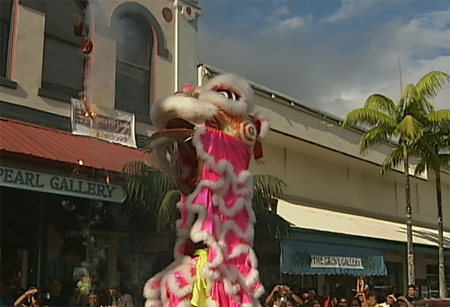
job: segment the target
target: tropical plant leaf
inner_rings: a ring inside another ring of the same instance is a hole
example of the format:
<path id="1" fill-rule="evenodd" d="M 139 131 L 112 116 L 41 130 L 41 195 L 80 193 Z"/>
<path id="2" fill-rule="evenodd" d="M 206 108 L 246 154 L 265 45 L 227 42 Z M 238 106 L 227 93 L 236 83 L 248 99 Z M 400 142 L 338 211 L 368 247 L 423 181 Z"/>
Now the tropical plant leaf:
<path id="1" fill-rule="evenodd" d="M 364 108 L 373 109 L 387 114 L 395 118 L 397 114 L 396 106 L 394 102 L 389 98 L 383 95 L 379 94 L 374 94 L 367 98 L 367 99 L 365 103 Z"/>
<path id="2" fill-rule="evenodd" d="M 417 165 L 415 169 L 415 175 L 419 175 L 423 173 L 423 172 L 427 170 L 427 164 L 425 160 L 423 159 L 421 159 Z"/>
<path id="3" fill-rule="evenodd" d="M 438 71 L 434 71 L 427 74 L 420 79 L 416 85 L 417 92 L 421 97 L 428 98 L 432 98 L 436 96 L 438 90 L 442 88 L 445 83 L 450 82 L 450 76 L 444 72 Z"/>
<path id="4" fill-rule="evenodd" d="M 390 155 L 386 157 L 382 164 L 381 171 L 381 172 L 384 176 L 388 170 L 395 169 L 404 159 L 404 147 L 398 147 L 394 149 Z"/>
<path id="5" fill-rule="evenodd" d="M 129 197 L 138 202 L 143 203 L 152 208 L 157 208 L 165 196 L 168 191 L 176 189 L 176 184 L 172 179 L 158 170 L 150 167 L 142 161 L 133 161 L 125 164 L 123 171 L 124 184 Z"/>
<path id="6" fill-rule="evenodd" d="M 378 146 L 383 142 L 388 142 L 393 135 L 395 129 L 392 127 L 377 126 L 379 127 L 374 127 L 364 133 L 360 140 L 360 150 L 361 154 L 365 154 L 370 148 Z"/>
<path id="7" fill-rule="evenodd" d="M 444 110 L 439 110 L 431 112 L 426 115 L 427 120 L 432 123 L 435 124 L 444 124 L 448 125 L 449 128 L 450 124 L 450 109 L 442 109 Z"/>
<path id="8" fill-rule="evenodd" d="M 255 210 L 256 217 L 257 221 L 255 226 L 256 232 L 266 236 L 281 238 L 284 237 L 289 237 L 291 233 L 291 224 L 275 213 L 270 211 L 264 210 Z"/>
<path id="9" fill-rule="evenodd" d="M 399 109 L 399 113 L 404 115 L 409 113 L 408 112 L 408 111 L 413 103 L 417 101 L 418 95 L 416 88 L 414 84 L 408 84 L 403 91 L 400 100 L 398 108 Z"/>
<path id="10" fill-rule="evenodd" d="M 401 141 L 405 140 L 409 142 L 417 142 L 423 134 L 424 133 L 424 129 L 421 123 L 411 115 L 406 115 L 396 127 L 395 130 L 396 133 L 399 137 Z"/>
<path id="11" fill-rule="evenodd" d="M 352 111 L 347 115 L 342 125 L 343 127 L 358 126 L 358 125 L 370 128 L 376 126 L 396 127 L 396 119 L 389 115 L 378 110 L 366 108 L 360 108 Z"/>
<path id="12" fill-rule="evenodd" d="M 258 208 L 262 208 L 266 210 L 270 210 L 273 200 L 280 199 L 283 195 L 283 189 L 287 186 L 282 180 L 275 176 L 271 175 L 254 175 L 253 178 L 254 188 L 253 203 L 254 207 Z"/>
<path id="13" fill-rule="evenodd" d="M 162 230 L 168 228 L 175 229 L 176 220 L 180 218 L 180 212 L 177 207 L 177 203 L 181 200 L 181 195 L 180 191 L 176 190 L 171 190 L 166 193 L 159 207 L 157 221 L 156 225 L 158 230 Z"/>

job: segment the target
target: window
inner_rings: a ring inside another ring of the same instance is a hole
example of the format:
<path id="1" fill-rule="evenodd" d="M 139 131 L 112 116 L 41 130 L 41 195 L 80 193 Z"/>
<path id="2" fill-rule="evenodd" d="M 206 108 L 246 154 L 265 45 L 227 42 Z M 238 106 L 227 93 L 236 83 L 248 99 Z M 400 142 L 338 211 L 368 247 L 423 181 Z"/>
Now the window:
<path id="1" fill-rule="evenodd" d="M 74 34 L 74 24 L 79 20 L 84 21 L 84 11 L 85 5 L 78 1 L 72 0 L 61 0 L 57 1 L 46 1 L 46 16 L 43 71 L 42 84 L 43 88 L 61 93 L 78 98 L 80 93 L 83 89 L 84 70 L 86 57 L 81 50 L 81 44 L 84 38 L 78 37 Z"/>
<path id="2" fill-rule="evenodd" d="M 0 14 L 1 18 L 0 33 L 0 50 L 1 54 L 0 63 L 0 77 L 7 77 L 8 72 L 9 54 L 9 45 L 11 29 L 12 14 L 13 0 L 0 0 Z"/>
<path id="3" fill-rule="evenodd" d="M 149 117 L 151 93 L 151 68 L 153 48 L 153 36 L 151 27 L 147 20 L 139 14 L 125 13 L 113 21 L 113 27 L 117 37 L 116 64 L 116 68 L 115 103 L 116 109 Z"/>

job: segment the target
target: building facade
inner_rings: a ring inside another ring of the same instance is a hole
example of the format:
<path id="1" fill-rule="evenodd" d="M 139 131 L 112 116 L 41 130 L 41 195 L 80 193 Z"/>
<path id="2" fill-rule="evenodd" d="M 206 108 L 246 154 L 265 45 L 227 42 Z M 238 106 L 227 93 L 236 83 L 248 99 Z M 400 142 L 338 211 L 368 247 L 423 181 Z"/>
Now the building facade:
<path id="1" fill-rule="evenodd" d="M 44 285 L 49 278 L 61 279 L 67 285 L 73 283 L 75 270 L 88 258 L 96 269 L 91 275 L 98 288 L 105 289 L 114 283 L 127 283 L 138 296 L 143 281 L 170 260 L 171 232 L 155 233 L 152 225 L 145 225 L 145 216 L 136 205 L 117 196 L 116 200 L 106 199 L 108 187 L 123 188 L 120 174 L 124 163 L 142 158 L 142 151 L 71 134 L 71 98 L 86 99 L 90 104 L 135 114 L 137 141 L 154 133 L 149 116 L 151 104 L 181 88 L 186 83 L 201 83 L 221 71 L 206 65 L 197 65 L 196 43 L 199 8 L 195 1 L 159 1 L 1 0 L 1 75 L 0 79 L 1 153 L 1 214 L 2 224 L 1 259 L 2 281 L 13 279 L 25 288 L 32 285 Z M 265 165 L 251 165 L 254 173 L 275 175 L 286 182 L 285 197 L 278 202 L 277 213 L 295 227 L 291 238 L 255 240 L 255 249 L 259 256 L 262 279 L 268 284 L 286 282 L 304 287 L 320 287 L 325 284 L 355 284 L 355 274 L 349 276 L 347 269 L 356 269 L 363 275 L 371 276 L 371 284 L 378 287 L 396 287 L 402 291 L 406 286 L 405 200 L 402 168 L 381 177 L 380 165 L 395 144 L 385 144 L 362 156 L 357 145 L 362 131 L 340 128 L 341 120 L 323 112 L 306 107 L 296 100 L 254 83 L 257 108 L 268 116 L 272 124 L 272 132 L 264 147 Z M 434 175 L 429 173 L 411 179 L 413 209 L 416 275 L 423 295 L 435 295 L 437 256 L 436 203 Z M 450 170 L 444 167 L 442 174 L 444 216 L 450 216 Z M 311 264 L 315 256 L 333 260 L 337 257 L 350 259 L 346 266 Z M 82 190 L 80 180 L 97 188 L 95 193 L 75 193 Z M 450 239 L 447 218 L 445 239 L 447 258 Z M 45 181 L 26 180 L 26 175 L 48 180 L 48 187 L 41 186 Z M 70 286 L 66 286 L 67 295 L 72 295 Z M 99 193 L 98 185 L 106 185 Z M 108 156 L 117 157 L 109 162 Z"/>

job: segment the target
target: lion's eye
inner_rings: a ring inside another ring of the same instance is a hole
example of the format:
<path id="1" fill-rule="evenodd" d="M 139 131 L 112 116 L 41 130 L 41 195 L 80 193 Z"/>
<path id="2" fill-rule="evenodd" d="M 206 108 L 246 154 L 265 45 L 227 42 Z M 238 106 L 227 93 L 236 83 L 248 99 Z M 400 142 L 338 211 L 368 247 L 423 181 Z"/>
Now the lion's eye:
<path id="1" fill-rule="evenodd" d="M 231 99 L 235 101 L 239 100 L 238 94 L 237 96 L 234 92 L 233 92 L 226 90 L 218 90 L 220 91 L 216 91 L 226 97 L 227 99 Z"/>

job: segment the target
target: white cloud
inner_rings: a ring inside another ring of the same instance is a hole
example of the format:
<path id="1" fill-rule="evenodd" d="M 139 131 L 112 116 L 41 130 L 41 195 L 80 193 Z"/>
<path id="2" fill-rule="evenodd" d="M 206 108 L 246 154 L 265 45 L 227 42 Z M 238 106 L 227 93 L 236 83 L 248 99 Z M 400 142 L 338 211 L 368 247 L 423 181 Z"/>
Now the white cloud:
<path id="1" fill-rule="evenodd" d="M 226 34 L 214 32 L 210 28 L 200 27 L 200 60 L 222 69 L 240 74 L 258 83 L 296 98 L 306 104 L 333 114 L 343 117 L 352 109 L 363 106 L 365 99 L 373 93 L 380 93 L 397 100 L 400 93 L 398 59 L 401 58 L 403 77 L 403 84 L 416 83 L 421 76 L 433 69 L 450 73 L 450 40 L 449 17 L 445 18 L 445 12 L 435 12 L 430 14 L 424 14 L 412 20 L 403 21 L 392 19 L 371 30 L 347 32 L 331 32 L 320 23 L 307 17 L 296 20 L 294 16 L 280 20 L 276 25 L 283 28 L 284 32 L 272 27 L 261 29 L 257 36 L 239 32 Z M 435 101 L 438 108 L 450 108 L 450 86 L 446 86 Z M 435 23 L 429 23 L 436 18 Z"/>
<path id="2" fill-rule="evenodd" d="M 367 11 L 375 5 L 377 4 L 377 0 L 342 0 L 342 6 L 332 15 L 324 19 L 325 22 L 337 22 L 346 20 L 352 18 L 361 14 L 362 13 Z"/>

